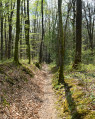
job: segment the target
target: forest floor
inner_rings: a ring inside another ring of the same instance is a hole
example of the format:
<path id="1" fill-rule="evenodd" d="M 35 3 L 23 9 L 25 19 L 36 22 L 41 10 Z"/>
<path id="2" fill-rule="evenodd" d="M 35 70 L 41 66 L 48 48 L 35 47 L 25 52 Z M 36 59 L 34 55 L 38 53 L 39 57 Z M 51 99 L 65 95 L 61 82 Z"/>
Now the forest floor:
<path id="1" fill-rule="evenodd" d="M 3 64 L 0 64 L 0 119 L 59 119 L 60 116 L 60 119 L 95 119 L 95 66 L 91 65 L 83 65 L 83 69 L 77 71 L 71 70 L 65 72 L 65 79 L 66 85 L 60 84 L 59 86 L 58 81 L 58 71 L 54 73 L 53 70 L 50 71 L 51 66 L 48 67 L 48 65 L 44 64 L 41 70 L 37 68 L 34 64 L 29 65 L 24 63 L 22 63 L 22 65 L 17 66 L 12 63 L 7 63 Z"/>
<path id="2" fill-rule="evenodd" d="M 57 109 L 59 113 L 58 115 L 62 118 L 60 119 L 95 119 L 95 66 L 91 64 L 87 65 L 82 64 L 84 65 L 78 70 L 76 70 L 72 69 L 65 72 L 65 86 L 61 84 L 62 85 L 58 85 L 58 72 L 54 73 L 53 78 L 53 86 L 55 90 L 55 92 L 57 96 Z"/>
<path id="3" fill-rule="evenodd" d="M 48 69 L 47 65 L 44 65 L 42 70 L 40 70 L 33 65 L 29 66 L 28 66 L 24 64 L 18 67 L 11 63 L 7 63 L 5 64 L 1 64 L 0 67 L 0 119 L 58 119 L 55 107 L 55 98 L 54 93 L 52 87 L 52 83 L 51 79 L 52 75 L 48 70 Z"/>

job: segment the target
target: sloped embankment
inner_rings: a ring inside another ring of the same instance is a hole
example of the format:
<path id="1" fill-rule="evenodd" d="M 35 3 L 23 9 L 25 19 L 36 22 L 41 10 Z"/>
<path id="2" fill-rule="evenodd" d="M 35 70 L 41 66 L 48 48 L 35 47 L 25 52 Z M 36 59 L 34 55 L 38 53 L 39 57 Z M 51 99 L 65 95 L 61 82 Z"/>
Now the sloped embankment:
<path id="1" fill-rule="evenodd" d="M 0 119 L 33 119 L 37 119 L 39 118 L 38 113 L 38 111 L 42 103 L 43 92 L 42 90 L 43 86 L 42 81 L 44 78 L 44 76 L 42 72 L 33 65 L 29 66 L 25 65 L 25 64 L 18 66 L 16 66 L 12 63 L 6 63 L 8 64 L 4 64 L 0 65 Z"/>

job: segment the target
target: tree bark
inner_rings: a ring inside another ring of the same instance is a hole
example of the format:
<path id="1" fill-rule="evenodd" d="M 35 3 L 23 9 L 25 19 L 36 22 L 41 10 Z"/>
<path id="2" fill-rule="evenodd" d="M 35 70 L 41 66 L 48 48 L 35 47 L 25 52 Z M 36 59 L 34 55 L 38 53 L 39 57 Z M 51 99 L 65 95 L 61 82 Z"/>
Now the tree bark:
<path id="1" fill-rule="evenodd" d="M 3 11 L 1 9 L 1 60 L 3 60 Z M 0 5 L 1 7 L 2 9 L 2 1 Z"/>
<path id="2" fill-rule="evenodd" d="M 19 40 L 20 28 L 20 0 L 17 0 L 17 9 L 16 22 L 16 36 L 15 47 L 14 58 L 14 62 L 17 64 L 19 64 L 19 60 L 18 51 L 18 44 Z"/>
<path id="3" fill-rule="evenodd" d="M 31 61 L 30 49 L 29 36 L 30 27 L 29 14 L 29 0 L 27 0 L 27 14 L 26 11 L 26 5 L 24 5 L 25 9 L 24 7 L 25 11 L 24 9 L 25 15 L 25 19 L 26 17 L 25 24 L 25 36 L 27 48 L 26 49 L 27 58 L 29 59 L 29 62 L 28 62 L 30 65 Z"/>
<path id="4" fill-rule="evenodd" d="M 11 57 L 12 44 L 12 21 L 13 11 L 12 10 L 10 14 L 9 17 L 9 35 L 8 48 L 8 59 L 12 58 Z M 12 0 L 11 2 L 11 10 L 15 9 L 14 8 L 15 6 L 15 2 L 12 9 Z"/>
<path id="5" fill-rule="evenodd" d="M 8 56 L 8 45 L 6 33 L 6 15 L 5 18 L 4 30 L 5 42 L 5 57 L 7 60 Z"/>
<path id="6" fill-rule="evenodd" d="M 43 46 L 44 34 L 44 30 L 43 17 L 43 0 L 41 2 L 41 7 L 42 19 L 42 37 L 40 46 L 39 59 L 39 63 L 41 64 L 43 60 Z"/>
<path id="7" fill-rule="evenodd" d="M 62 4 L 62 0 L 58 0 L 58 12 L 59 18 L 59 22 L 58 27 L 59 25 L 58 29 L 58 33 L 59 47 L 59 57 L 60 55 L 59 60 L 59 64 L 60 62 L 59 67 L 59 83 L 63 83 L 64 81 L 64 77 L 63 72 L 64 68 L 63 70 L 64 64 L 64 40 L 63 31 L 62 18 L 62 13 L 61 8 Z"/>
<path id="8" fill-rule="evenodd" d="M 78 68 L 76 67 L 80 64 L 78 63 L 81 63 L 81 54 L 82 40 L 82 0 L 77 0 L 77 6 L 76 10 L 77 8 L 76 21 L 76 48 L 75 59 L 73 67 L 74 65 L 74 68 Z"/>

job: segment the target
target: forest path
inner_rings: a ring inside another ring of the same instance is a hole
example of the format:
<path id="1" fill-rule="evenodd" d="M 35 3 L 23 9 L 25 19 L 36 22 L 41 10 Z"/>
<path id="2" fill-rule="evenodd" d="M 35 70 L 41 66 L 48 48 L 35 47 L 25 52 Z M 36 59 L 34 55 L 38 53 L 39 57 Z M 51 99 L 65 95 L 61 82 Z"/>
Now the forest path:
<path id="1" fill-rule="evenodd" d="M 44 65 L 42 69 L 45 76 L 45 79 L 43 81 L 43 87 L 44 85 L 43 90 L 44 94 L 43 101 L 42 105 L 39 111 L 39 113 L 38 113 L 40 118 L 38 119 L 58 119 L 55 105 L 56 100 L 54 92 L 52 88 L 52 82 L 51 78 L 52 80 L 52 75 L 50 71 L 49 73 L 48 66 L 46 65 Z"/>
<path id="2" fill-rule="evenodd" d="M 57 116 L 56 109 L 55 105 L 56 99 L 54 92 L 52 88 L 52 74 L 48 69 L 48 65 L 44 64 L 41 71 L 32 65 L 29 67 L 30 71 L 34 74 L 34 77 L 31 77 L 29 73 L 28 75 L 26 71 L 26 68 L 21 67 L 17 68 L 12 64 L 2 66 L 7 75 L 10 76 L 14 81 L 15 77 L 18 79 L 14 85 L 10 86 L 9 83 L 6 82 L 6 79 L 4 79 L 5 76 L 6 75 L 1 73 L 0 76 L 0 81 L 2 81 L 2 79 L 5 81 L 3 85 L 1 83 L 0 86 L 0 92 L 1 90 L 0 96 L 2 95 L 2 101 L 0 97 L 0 118 L 1 119 L 58 119 Z M 6 96 L 5 93 L 4 93 L 6 90 Z M 25 82 L 24 80 L 25 78 Z M 4 101 L 5 99 L 5 103 Z M 4 105 L 5 104 L 7 105 Z"/>

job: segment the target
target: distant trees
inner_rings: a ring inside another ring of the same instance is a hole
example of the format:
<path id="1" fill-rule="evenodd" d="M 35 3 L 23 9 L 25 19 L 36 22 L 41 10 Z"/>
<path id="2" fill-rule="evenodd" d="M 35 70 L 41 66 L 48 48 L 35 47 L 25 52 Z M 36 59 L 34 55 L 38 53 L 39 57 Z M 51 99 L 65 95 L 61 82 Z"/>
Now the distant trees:
<path id="1" fill-rule="evenodd" d="M 51 0 L 50 3 L 48 1 L 44 0 L 36 0 L 31 3 L 31 1 L 29 4 L 29 0 L 12 0 L 8 1 L 4 0 L 0 1 L 0 60 L 12 59 L 13 58 L 16 63 L 19 63 L 19 60 L 26 59 L 28 59 L 28 64 L 29 62 L 30 64 L 31 60 L 35 60 L 41 64 L 41 63 L 45 61 L 46 63 L 55 62 L 57 66 L 59 69 L 59 82 L 62 82 L 64 80 L 64 76 L 63 71 L 65 66 L 69 64 L 74 63 L 73 68 L 77 68 L 77 67 L 85 58 L 82 53 L 86 52 L 90 49 L 91 53 L 93 50 L 93 54 L 94 56 L 95 43 L 94 39 L 95 35 L 94 30 L 95 32 L 95 12 L 94 5 L 89 2 L 88 3 L 81 0 L 71 0 L 67 1 L 57 0 Z M 83 52 L 80 51 L 85 51 Z"/>
<path id="2" fill-rule="evenodd" d="M 9 15 L 8 13 L 8 17 L 9 27 L 9 35 L 8 48 L 8 59 L 12 58 L 11 57 L 12 45 L 12 19 L 14 11 L 13 12 L 15 5 L 15 1 L 13 4 L 11 0 L 11 11 Z"/>
<path id="3" fill-rule="evenodd" d="M 87 6 L 85 3 L 83 4 L 84 16 L 86 20 L 86 26 L 88 33 L 90 46 L 89 44 L 90 47 L 89 47 L 93 52 L 93 46 L 94 48 L 93 43 L 94 42 L 93 39 L 94 31 L 95 19 L 94 14 L 95 16 L 95 6 L 91 5 L 92 4 L 87 3 Z"/>

